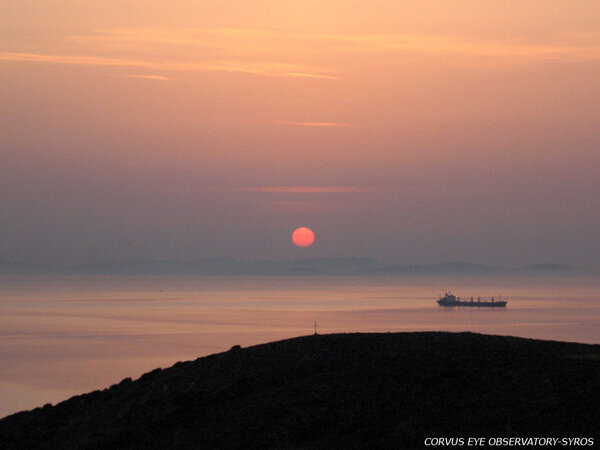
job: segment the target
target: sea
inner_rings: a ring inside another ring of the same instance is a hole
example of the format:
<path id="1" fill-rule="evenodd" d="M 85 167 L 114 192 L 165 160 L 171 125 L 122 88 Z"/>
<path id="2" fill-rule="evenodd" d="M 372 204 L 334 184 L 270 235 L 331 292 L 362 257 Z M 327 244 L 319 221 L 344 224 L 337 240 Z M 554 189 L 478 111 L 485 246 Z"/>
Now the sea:
<path id="1" fill-rule="evenodd" d="M 0 417 L 19 411 L 58 402 L 71 396 L 110 386 L 127 377 L 136 378 L 147 371 L 230 349 L 234 345 L 248 346 L 315 333 L 334 333 L 425 331 L 464 331 L 552 340 L 600 344 L 600 277 L 580 276 L 389 276 L 359 277 L 297 276 L 291 277 L 231 276 L 3 275 L 0 279 Z M 449 290 L 465 299 L 481 297 L 507 300 L 507 308 L 444 308 L 437 305 L 437 297 Z"/>

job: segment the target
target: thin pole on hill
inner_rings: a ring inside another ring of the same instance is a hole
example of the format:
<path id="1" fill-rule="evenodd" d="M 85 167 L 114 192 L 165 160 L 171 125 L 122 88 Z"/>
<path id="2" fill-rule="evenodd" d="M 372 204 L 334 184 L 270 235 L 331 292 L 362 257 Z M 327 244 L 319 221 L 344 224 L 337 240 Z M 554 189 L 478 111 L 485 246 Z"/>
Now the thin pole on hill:
<path id="1" fill-rule="evenodd" d="M 314 335 L 315 335 L 319 334 L 317 333 L 317 329 L 318 325 L 316 321 L 314 323 Z"/>

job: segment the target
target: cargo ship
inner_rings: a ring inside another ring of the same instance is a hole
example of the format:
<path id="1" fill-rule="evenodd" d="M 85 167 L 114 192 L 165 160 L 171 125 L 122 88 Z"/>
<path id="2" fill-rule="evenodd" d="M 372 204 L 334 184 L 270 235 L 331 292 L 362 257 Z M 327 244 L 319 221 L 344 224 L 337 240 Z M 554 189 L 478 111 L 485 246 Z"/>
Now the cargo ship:
<path id="1" fill-rule="evenodd" d="M 472 296 L 469 301 L 463 301 L 455 295 L 449 292 L 447 292 L 444 296 L 440 298 L 437 302 L 440 306 L 451 307 L 455 306 L 476 307 L 505 307 L 508 302 L 500 300 L 496 301 L 493 296 L 490 301 L 481 301 L 481 297 L 478 297 L 476 301 Z"/>

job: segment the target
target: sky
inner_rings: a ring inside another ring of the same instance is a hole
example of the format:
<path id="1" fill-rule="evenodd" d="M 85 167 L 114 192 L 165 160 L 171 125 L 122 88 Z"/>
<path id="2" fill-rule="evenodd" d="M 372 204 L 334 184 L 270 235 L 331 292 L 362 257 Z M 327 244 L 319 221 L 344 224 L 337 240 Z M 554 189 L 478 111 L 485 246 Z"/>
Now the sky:
<path id="1" fill-rule="evenodd" d="M 123 260 L 197 259 L 224 255 L 245 260 L 364 256 L 405 264 L 463 261 L 509 266 L 549 262 L 600 267 L 600 3 L 596 0 L 502 1 L 498 0 L 248 1 L 201 0 L 21 0 L 0 2 L 0 260 L 60 264 Z M 292 230 L 305 225 L 316 232 L 313 246 L 297 249 L 291 242 Z"/>

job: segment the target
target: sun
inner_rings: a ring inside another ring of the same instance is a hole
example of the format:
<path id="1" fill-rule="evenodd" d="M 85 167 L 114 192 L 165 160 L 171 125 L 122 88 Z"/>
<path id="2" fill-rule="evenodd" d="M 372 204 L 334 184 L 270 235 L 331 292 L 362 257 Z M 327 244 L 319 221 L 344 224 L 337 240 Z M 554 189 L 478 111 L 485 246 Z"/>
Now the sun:
<path id="1" fill-rule="evenodd" d="M 307 247 L 311 246 L 314 242 L 315 238 L 314 234 L 312 230 L 306 227 L 300 227 L 295 230 L 292 235 L 292 240 L 295 245 L 299 247 Z"/>

